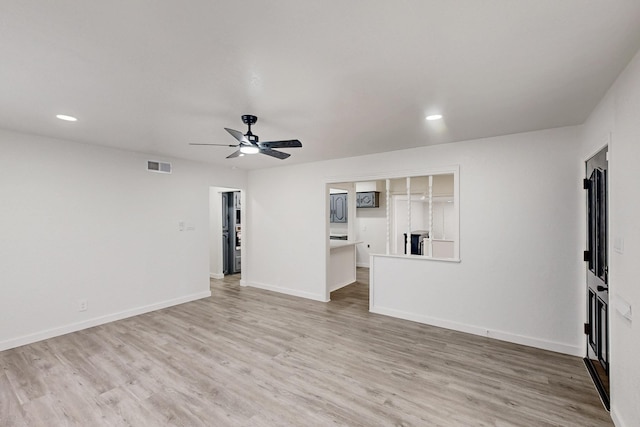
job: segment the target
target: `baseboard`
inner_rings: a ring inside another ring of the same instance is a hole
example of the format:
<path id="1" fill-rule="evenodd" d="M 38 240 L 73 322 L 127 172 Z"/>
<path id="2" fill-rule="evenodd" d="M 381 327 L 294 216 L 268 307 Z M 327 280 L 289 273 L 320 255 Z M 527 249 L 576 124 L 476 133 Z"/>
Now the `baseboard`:
<path id="1" fill-rule="evenodd" d="M 220 273 L 210 273 L 210 278 L 215 279 L 222 279 L 224 278 L 224 274 Z"/>
<path id="2" fill-rule="evenodd" d="M 361 267 L 370 268 L 370 264 L 367 262 L 368 263 L 358 262 L 356 263 L 356 267 Z"/>
<path id="3" fill-rule="evenodd" d="M 328 302 L 324 295 L 318 294 L 286 288 L 270 285 L 255 282 L 241 281 L 241 286 L 247 286 L 280 293 L 298 297 L 319 301 L 324 302 Z"/>
<path id="4" fill-rule="evenodd" d="M 212 296 L 210 291 L 205 291 L 165 301 L 115 313 L 97 317 L 80 322 L 74 323 L 32 334 L 0 342 L 0 351 L 2 351 L 59 336 L 123 319 L 150 312 L 196 300 Z"/>
<path id="5" fill-rule="evenodd" d="M 618 427 L 627 427 L 630 425 L 625 424 L 618 416 L 616 411 L 615 411 L 613 407 L 610 412 L 610 415 L 615 426 Z"/>
<path id="6" fill-rule="evenodd" d="M 547 350 L 579 357 L 583 357 L 583 350 L 581 346 L 571 346 L 566 344 L 543 340 L 539 339 L 506 332 L 487 329 L 482 327 L 412 313 L 376 306 L 371 306 L 370 312 L 408 320 L 452 330 L 482 336 L 513 343 Z"/>
<path id="7" fill-rule="evenodd" d="M 329 292 L 333 292 L 337 290 L 347 286 L 356 282 L 356 280 L 350 280 L 340 284 L 339 284 L 330 289 Z"/>

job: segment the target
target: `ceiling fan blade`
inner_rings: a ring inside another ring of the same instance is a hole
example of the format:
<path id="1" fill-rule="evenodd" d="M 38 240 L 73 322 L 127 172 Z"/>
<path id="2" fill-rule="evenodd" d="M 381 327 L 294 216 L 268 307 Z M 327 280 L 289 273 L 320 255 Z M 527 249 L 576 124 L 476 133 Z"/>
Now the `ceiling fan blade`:
<path id="1" fill-rule="evenodd" d="M 281 152 L 282 151 L 273 150 L 269 148 L 260 148 L 260 153 L 264 154 L 280 159 L 285 159 L 289 157 L 290 155 L 289 153 Z"/>
<path id="2" fill-rule="evenodd" d="M 216 146 L 233 147 L 237 147 L 240 145 L 236 144 L 234 145 L 226 144 L 222 144 L 204 143 L 189 143 L 189 145 L 200 146 Z"/>
<path id="3" fill-rule="evenodd" d="M 231 134 L 234 138 L 241 142 L 250 143 L 249 139 L 241 132 L 233 129 L 225 128 L 225 130 Z"/>
<path id="4" fill-rule="evenodd" d="M 259 144 L 263 147 L 270 148 L 298 148 L 302 147 L 302 143 L 296 139 L 294 140 L 271 141 L 262 142 Z"/>
<path id="5" fill-rule="evenodd" d="M 236 151 L 230 155 L 226 157 L 227 159 L 232 158 L 234 158 L 240 156 L 242 154 L 240 150 L 238 150 Z"/>

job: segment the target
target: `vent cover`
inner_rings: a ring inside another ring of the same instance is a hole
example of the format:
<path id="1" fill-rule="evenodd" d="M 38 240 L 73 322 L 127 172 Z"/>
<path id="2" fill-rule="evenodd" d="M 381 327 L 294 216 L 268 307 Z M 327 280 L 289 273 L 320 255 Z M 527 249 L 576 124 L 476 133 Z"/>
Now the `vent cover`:
<path id="1" fill-rule="evenodd" d="M 161 173 L 171 173 L 172 168 L 170 163 L 149 160 L 147 163 L 147 170 L 149 171 Z"/>

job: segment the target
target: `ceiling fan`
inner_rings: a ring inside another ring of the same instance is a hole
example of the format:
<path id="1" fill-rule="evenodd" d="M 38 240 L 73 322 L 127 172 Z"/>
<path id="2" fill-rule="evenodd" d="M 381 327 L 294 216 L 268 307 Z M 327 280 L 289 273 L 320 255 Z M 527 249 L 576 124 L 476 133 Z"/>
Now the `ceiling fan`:
<path id="1" fill-rule="evenodd" d="M 268 155 L 282 160 L 288 158 L 291 154 L 276 150 L 274 148 L 298 148 L 302 147 L 302 143 L 298 139 L 290 140 L 272 141 L 260 142 L 258 136 L 251 133 L 251 126 L 257 122 L 257 117 L 253 115 L 242 115 L 242 122 L 248 125 L 248 129 L 247 133 L 243 134 L 239 131 L 233 129 L 225 128 L 239 143 L 234 145 L 228 144 L 198 143 L 190 143 L 190 145 L 228 146 L 229 147 L 239 147 L 239 149 L 226 158 L 233 158 L 249 154 L 254 154 L 259 153 Z"/>

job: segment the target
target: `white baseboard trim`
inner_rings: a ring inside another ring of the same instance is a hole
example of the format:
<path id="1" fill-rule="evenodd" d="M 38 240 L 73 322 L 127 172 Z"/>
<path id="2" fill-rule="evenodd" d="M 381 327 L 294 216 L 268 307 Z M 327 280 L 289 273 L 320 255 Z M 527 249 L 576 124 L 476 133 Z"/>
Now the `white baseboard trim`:
<path id="1" fill-rule="evenodd" d="M 361 262 L 357 262 L 356 265 L 356 267 L 361 267 L 370 268 L 370 264 L 367 262 L 368 263 Z"/>
<path id="2" fill-rule="evenodd" d="M 477 335 L 537 348 L 543 349 L 579 357 L 583 357 L 583 348 L 580 346 L 573 346 L 561 343 L 544 340 L 501 331 L 487 329 L 482 327 L 432 317 L 428 316 L 381 307 L 375 306 L 371 306 L 370 312 L 408 320 L 439 327 Z"/>
<path id="3" fill-rule="evenodd" d="M 220 273 L 210 273 L 210 278 L 215 279 L 222 279 L 224 278 L 224 274 Z"/>
<path id="4" fill-rule="evenodd" d="M 610 415 L 615 426 L 618 427 L 627 427 L 627 423 L 626 425 L 619 417 L 618 418 L 617 411 L 614 410 L 613 406 L 611 406 Z"/>
<path id="5" fill-rule="evenodd" d="M 247 286 L 256 288 L 280 293 L 303 298 L 324 302 L 328 302 L 324 295 L 318 294 L 302 291 L 286 288 L 260 283 L 255 282 L 241 281 L 241 286 Z"/>
<path id="6" fill-rule="evenodd" d="M 341 284 L 338 284 L 328 291 L 331 292 L 332 292 L 342 288 L 356 282 L 355 278 L 354 280 L 349 280 Z"/>
<path id="7" fill-rule="evenodd" d="M 205 291 L 198 293 L 139 307 L 111 314 L 101 316 L 79 322 L 73 323 L 20 337 L 7 340 L 0 342 L 0 351 L 2 351 L 70 333 L 119 320 L 173 306 L 200 299 L 210 297 L 212 291 Z"/>

